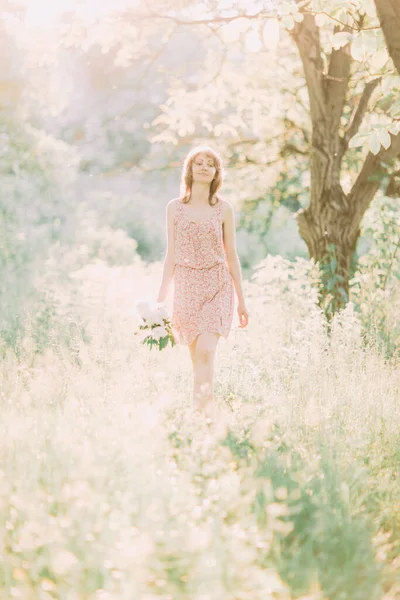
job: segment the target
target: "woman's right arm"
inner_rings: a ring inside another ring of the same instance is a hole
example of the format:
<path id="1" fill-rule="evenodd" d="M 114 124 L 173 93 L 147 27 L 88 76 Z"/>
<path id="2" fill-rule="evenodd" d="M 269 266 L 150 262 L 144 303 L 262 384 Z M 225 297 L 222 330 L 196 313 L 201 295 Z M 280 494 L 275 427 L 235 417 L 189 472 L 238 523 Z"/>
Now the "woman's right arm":
<path id="1" fill-rule="evenodd" d="M 173 279 L 175 262 L 175 242 L 174 221 L 176 206 L 176 200 L 174 199 L 167 204 L 166 211 L 166 239 L 167 245 L 166 254 L 164 260 L 162 280 L 158 296 L 157 301 L 161 303 L 165 301 L 168 295 L 171 283 Z"/>

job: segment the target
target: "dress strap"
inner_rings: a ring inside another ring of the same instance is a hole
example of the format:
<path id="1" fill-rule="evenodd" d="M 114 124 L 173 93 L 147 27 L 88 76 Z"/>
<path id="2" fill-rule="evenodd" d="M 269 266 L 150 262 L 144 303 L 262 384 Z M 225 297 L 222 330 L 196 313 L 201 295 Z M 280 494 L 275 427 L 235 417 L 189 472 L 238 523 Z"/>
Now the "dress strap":
<path id="1" fill-rule="evenodd" d="M 183 204 L 180 199 L 177 199 L 177 206 L 175 214 L 175 219 L 177 219 L 180 215 L 184 216 L 184 213 Z M 216 217 L 221 220 L 222 210 L 222 200 L 219 200 L 216 206 L 215 211 L 216 211 L 215 216 Z"/>

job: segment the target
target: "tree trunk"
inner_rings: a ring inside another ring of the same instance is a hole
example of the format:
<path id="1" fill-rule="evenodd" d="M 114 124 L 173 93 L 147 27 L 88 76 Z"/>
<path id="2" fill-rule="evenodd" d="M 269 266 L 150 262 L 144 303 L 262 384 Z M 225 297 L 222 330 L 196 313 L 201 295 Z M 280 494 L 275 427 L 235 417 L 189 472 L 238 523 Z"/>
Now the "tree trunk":
<path id="1" fill-rule="evenodd" d="M 375 79 L 367 83 L 343 136 L 339 132 L 350 75 L 351 58 L 348 45 L 332 52 L 329 58 L 328 72 L 324 72 L 318 27 L 312 14 L 303 6 L 303 21 L 294 27 L 293 36 L 300 52 L 309 94 L 312 129 L 312 140 L 310 161 L 311 181 L 309 206 L 297 212 L 297 220 L 300 234 L 307 244 L 309 256 L 320 263 L 322 278 L 321 302 L 329 312 L 334 312 L 345 305 L 349 297 L 350 264 L 360 233 L 361 221 L 379 187 L 383 176 L 387 172 L 389 160 L 400 152 L 400 135 L 392 137 L 392 143 L 388 150 L 383 149 L 375 156 L 369 153 L 350 193 L 346 195 L 340 185 L 341 164 L 350 140 L 357 132 L 367 109 L 369 99 L 379 81 Z"/>
<path id="2" fill-rule="evenodd" d="M 306 243 L 308 248 L 309 256 L 320 263 L 322 284 L 321 293 L 321 303 L 326 305 L 326 301 L 329 299 L 329 307 L 328 312 L 334 312 L 345 305 L 349 297 L 349 279 L 351 259 L 354 253 L 361 228 L 352 226 L 352 220 L 346 207 L 345 195 L 338 190 L 334 195 L 328 190 L 323 195 L 320 203 L 312 208 L 308 206 L 305 210 L 298 213 L 297 220 L 300 234 Z"/>
<path id="3" fill-rule="evenodd" d="M 400 4 L 399 0 L 375 0 L 375 3 L 378 16 L 388 49 L 388 51 L 400 75 Z"/>
<path id="4" fill-rule="evenodd" d="M 318 27 L 312 15 L 304 11 L 304 20 L 294 31 L 293 35 L 299 49 L 303 64 L 309 93 L 312 125 L 312 142 L 310 162 L 311 177 L 310 204 L 305 210 L 301 210 L 296 214 L 300 234 L 307 244 L 310 257 L 319 262 L 322 269 L 322 302 L 329 296 L 333 311 L 344 306 L 348 299 L 350 262 L 359 234 L 358 224 L 354 227 L 348 199 L 344 193 L 340 184 L 341 161 L 345 150 L 343 141 L 339 135 L 339 128 L 350 72 L 350 55 L 348 46 L 332 52 L 328 72 L 324 75 Z"/>

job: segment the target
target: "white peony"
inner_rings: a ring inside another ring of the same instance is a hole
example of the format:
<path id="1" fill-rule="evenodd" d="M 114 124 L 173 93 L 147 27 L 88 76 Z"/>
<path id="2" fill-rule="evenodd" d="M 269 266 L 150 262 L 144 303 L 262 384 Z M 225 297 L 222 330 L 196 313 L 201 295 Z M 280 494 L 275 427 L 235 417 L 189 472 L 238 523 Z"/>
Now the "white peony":
<path id="1" fill-rule="evenodd" d="M 152 314 L 153 312 L 148 301 L 142 300 L 143 301 L 139 301 L 136 305 L 136 309 L 138 313 L 142 318 L 147 320 Z"/>
<path id="2" fill-rule="evenodd" d="M 146 325 L 150 326 L 151 327 L 153 325 L 157 325 L 162 326 L 162 321 L 160 317 L 157 312 L 152 312 L 149 317 L 146 318 Z"/>
<path id="3" fill-rule="evenodd" d="M 160 340 L 162 337 L 166 337 L 168 334 L 166 329 L 162 326 L 157 326 L 159 327 L 154 328 L 151 332 L 152 337 L 156 340 Z"/>
<path id="4" fill-rule="evenodd" d="M 158 315 L 160 319 L 168 319 L 168 313 L 166 307 L 161 303 L 157 303 L 157 308 L 156 310 Z"/>

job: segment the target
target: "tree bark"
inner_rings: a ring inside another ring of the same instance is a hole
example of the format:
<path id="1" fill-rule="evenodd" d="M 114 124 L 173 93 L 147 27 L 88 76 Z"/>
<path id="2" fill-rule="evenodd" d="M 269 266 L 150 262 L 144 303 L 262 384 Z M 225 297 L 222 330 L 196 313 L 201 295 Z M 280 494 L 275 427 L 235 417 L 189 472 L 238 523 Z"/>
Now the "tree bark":
<path id="1" fill-rule="evenodd" d="M 400 4 L 399 0 L 375 0 L 376 8 L 381 27 L 383 31 L 389 54 L 393 61 L 400 75 Z"/>
<path id="2" fill-rule="evenodd" d="M 387 170 L 390 159 L 400 152 L 400 135 L 392 137 L 392 143 L 388 150 L 383 149 L 375 156 L 369 153 L 350 193 L 345 195 L 340 182 L 341 164 L 350 139 L 358 130 L 366 112 L 369 100 L 379 80 L 375 79 L 367 83 L 343 136 L 340 135 L 340 123 L 350 76 L 351 57 L 348 44 L 337 50 L 332 50 L 327 74 L 323 70 L 319 32 L 314 17 L 306 8 L 302 8 L 304 20 L 293 29 L 293 37 L 298 47 L 302 61 L 309 94 L 312 131 L 310 161 L 311 179 L 309 207 L 299 210 L 296 216 L 300 234 L 307 245 L 310 257 L 319 262 L 322 268 L 322 303 L 329 295 L 333 312 L 345 305 L 349 297 L 350 264 L 360 233 L 360 223 Z"/>
<path id="3" fill-rule="evenodd" d="M 359 174 L 349 194 L 345 195 L 340 186 L 326 189 L 318 202 L 308 206 L 297 213 L 297 220 L 300 234 L 307 244 L 309 255 L 324 266 L 330 265 L 325 271 L 323 297 L 328 294 L 333 296 L 333 306 L 335 310 L 345 305 L 349 296 L 349 279 L 351 258 L 355 251 L 360 232 L 360 225 L 363 217 L 378 189 L 384 176 L 387 172 L 387 165 L 393 156 L 400 154 L 400 135 L 392 136 L 391 145 L 388 150 L 383 150 L 376 155 L 369 153 Z"/>

